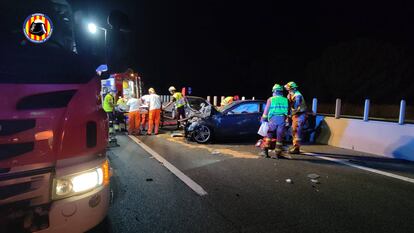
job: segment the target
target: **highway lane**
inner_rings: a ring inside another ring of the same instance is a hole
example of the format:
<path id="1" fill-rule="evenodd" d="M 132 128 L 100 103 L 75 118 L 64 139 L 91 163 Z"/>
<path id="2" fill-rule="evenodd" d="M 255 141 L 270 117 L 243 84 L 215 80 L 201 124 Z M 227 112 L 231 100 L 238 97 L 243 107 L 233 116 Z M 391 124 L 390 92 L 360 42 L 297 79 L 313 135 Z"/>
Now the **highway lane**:
<path id="1" fill-rule="evenodd" d="M 139 139 L 206 190 L 207 196 L 199 196 L 132 140 L 126 136 L 118 136 L 121 147 L 111 149 L 110 157 L 115 173 L 113 180 L 114 198 L 108 218 L 101 228 L 111 232 L 412 232 L 414 225 L 414 184 L 310 156 L 299 155 L 290 160 L 280 160 L 264 159 L 256 156 L 257 150 L 250 144 L 231 144 L 201 145 L 186 142 L 181 138 L 171 138 L 167 133 L 156 136 L 140 136 Z M 392 165 L 390 171 L 405 175 L 414 173 L 413 163 L 400 163 L 396 165 L 386 161 Z M 319 174 L 318 183 L 310 182 L 309 174 Z M 316 147 L 309 147 L 309 151 L 322 150 Z M 379 160 L 374 160 L 374 166 L 378 166 Z M 372 165 L 365 157 L 365 164 Z M 285 179 L 291 179 L 293 183 L 287 183 Z M 335 152 L 326 150 L 325 154 Z"/>

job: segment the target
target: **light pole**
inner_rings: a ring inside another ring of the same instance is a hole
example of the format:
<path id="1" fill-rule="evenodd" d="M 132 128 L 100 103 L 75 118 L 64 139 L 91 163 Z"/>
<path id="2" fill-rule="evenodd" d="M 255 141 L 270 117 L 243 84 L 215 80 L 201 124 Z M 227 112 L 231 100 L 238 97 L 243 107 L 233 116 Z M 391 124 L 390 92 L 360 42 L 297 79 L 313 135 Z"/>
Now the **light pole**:
<path id="1" fill-rule="evenodd" d="M 96 33 L 98 29 L 104 31 L 104 40 L 105 52 L 104 57 L 105 55 L 105 63 L 108 64 L 107 47 L 107 29 L 102 27 L 100 27 L 93 23 L 89 23 L 88 25 L 88 29 L 90 33 L 94 34 Z"/>

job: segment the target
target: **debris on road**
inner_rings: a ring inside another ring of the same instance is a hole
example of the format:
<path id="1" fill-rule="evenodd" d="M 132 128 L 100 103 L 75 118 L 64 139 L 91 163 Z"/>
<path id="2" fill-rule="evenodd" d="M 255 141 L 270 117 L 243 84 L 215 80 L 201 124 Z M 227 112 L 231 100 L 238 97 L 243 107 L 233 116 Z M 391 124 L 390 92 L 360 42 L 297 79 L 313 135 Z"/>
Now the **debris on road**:
<path id="1" fill-rule="evenodd" d="M 311 182 L 316 184 L 320 184 L 319 180 L 315 179 L 311 179 Z"/>
<path id="2" fill-rule="evenodd" d="M 318 179 L 320 176 L 318 174 L 310 173 L 312 174 L 308 174 L 307 177 L 311 179 Z"/>
<path id="3" fill-rule="evenodd" d="M 290 179 L 286 179 L 286 182 L 292 184 L 293 184 L 293 181 Z"/>
<path id="4" fill-rule="evenodd" d="M 153 181 L 153 179 L 151 178 L 147 178 L 146 181 L 149 182 Z"/>
<path id="5" fill-rule="evenodd" d="M 173 133 L 172 132 L 171 137 L 183 137 L 185 136 L 181 133 Z"/>
<path id="6" fill-rule="evenodd" d="M 213 150 L 211 154 L 216 154 L 214 155 L 220 154 L 220 151 L 214 150 L 214 152 Z"/>

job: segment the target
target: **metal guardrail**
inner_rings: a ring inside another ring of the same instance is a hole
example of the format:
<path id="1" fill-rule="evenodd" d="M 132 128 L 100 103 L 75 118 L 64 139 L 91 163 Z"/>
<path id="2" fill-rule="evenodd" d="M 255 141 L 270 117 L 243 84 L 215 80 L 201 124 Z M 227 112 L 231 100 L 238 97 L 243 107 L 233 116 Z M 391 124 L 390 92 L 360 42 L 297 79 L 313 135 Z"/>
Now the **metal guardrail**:
<path id="1" fill-rule="evenodd" d="M 362 119 L 363 121 L 367 121 L 371 120 L 389 122 L 397 122 L 401 125 L 406 124 L 414 124 L 414 120 L 407 120 L 405 119 L 406 109 L 406 102 L 405 100 L 401 100 L 400 105 L 399 118 L 397 119 L 392 119 L 373 117 L 369 117 L 370 105 L 370 100 L 368 99 L 365 100 L 363 116 L 358 116 L 342 115 L 341 112 L 342 107 L 342 103 L 341 99 L 337 98 L 336 100 L 335 109 L 335 113 L 333 114 L 319 113 L 317 111 L 318 102 L 317 98 L 313 98 L 312 105 L 312 113 L 317 114 L 325 116 L 331 116 L 336 118 L 337 119 L 341 118 L 358 119 Z"/>
<path id="2" fill-rule="evenodd" d="M 318 99 L 313 97 L 312 106 L 312 113 L 327 116 L 331 116 L 337 118 L 335 119 L 343 118 L 356 119 L 360 119 L 364 121 L 369 121 L 371 120 L 389 122 L 396 122 L 401 125 L 406 124 L 414 124 L 414 120 L 407 120 L 405 116 L 406 116 L 406 101 L 401 99 L 399 113 L 399 118 L 387 118 L 371 117 L 369 116 L 371 101 L 368 99 L 365 100 L 363 115 L 362 116 L 346 115 L 341 114 L 342 106 L 342 100 L 339 98 L 336 99 L 335 110 L 335 114 L 322 113 L 318 113 Z M 210 104 L 212 99 L 213 101 L 212 105 L 217 106 L 220 104 L 218 102 L 219 96 L 207 96 L 206 99 Z M 162 103 L 166 103 L 172 100 L 170 95 L 161 95 Z M 246 100 L 246 96 L 242 96 L 241 100 Z M 220 96 L 221 101 L 226 97 Z M 255 100 L 255 96 L 250 99 Z"/>

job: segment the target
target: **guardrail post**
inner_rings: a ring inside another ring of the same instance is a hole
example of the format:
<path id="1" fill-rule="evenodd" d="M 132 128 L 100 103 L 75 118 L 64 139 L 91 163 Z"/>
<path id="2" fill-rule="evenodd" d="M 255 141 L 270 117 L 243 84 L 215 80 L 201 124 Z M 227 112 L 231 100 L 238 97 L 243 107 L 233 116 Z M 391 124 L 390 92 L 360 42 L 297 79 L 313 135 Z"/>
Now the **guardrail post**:
<path id="1" fill-rule="evenodd" d="M 216 106 L 217 106 L 217 96 L 214 96 L 213 99 L 213 105 Z"/>
<path id="2" fill-rule="evenodd" d="M 245 96 L 244 97 L 243 95 L 241 100 L 245 100 L 246 99 Z"/>
<path id="3" fill-rule="evenodd" d="M 317 98 L 313 98 L 312 105 L 312 111 L 315 115 L 317 112 L 317 108 L 318 102 Z"/>
<path id="4" fill-rule="evenodd" d="M 211 103 L 211 97 L 209 96 L 207 96 L 207 102 Z"/>
<path id="5" fill-rule="evenodd" d="M 367 99 L 365 100 L 364 111 L 363 120 L 366 121 L 370 120 L 369 119 L 370 102 L 370 101 L 371 100 Z"/>
<path id="6" fill-rule="evenodd" d="M 255 97 L 253 95 L 252 100 L 255 100 Z"/>
<path id="7" fill-rule="evenodd" d="M 341 99 L 337 98 L 336 101 L 335 114 L 335 118 L 338 119 L 340 118 L 341 112 Z"/>
<path id="8" fill-rule="evenodd" d="M 405 100 L 401 100 L 400 106 L 399 121 L 398 123 L 401 125 L 403 125 L 405 120 L 406 106 L 406 102 Z"/>

